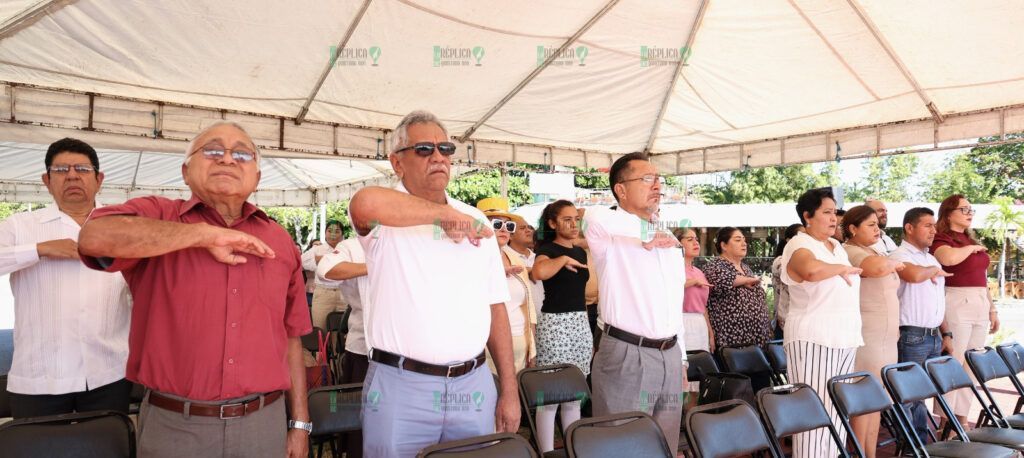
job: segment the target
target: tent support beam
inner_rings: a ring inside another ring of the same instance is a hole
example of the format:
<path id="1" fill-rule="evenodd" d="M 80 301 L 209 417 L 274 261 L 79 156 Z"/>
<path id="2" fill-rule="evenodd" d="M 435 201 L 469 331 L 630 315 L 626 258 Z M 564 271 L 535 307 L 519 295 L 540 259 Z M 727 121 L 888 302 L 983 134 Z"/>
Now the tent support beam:
<path id="1" fill-rule="evenodd" d="M 671 98 L 681 76 L 683 69 L 687 64 L 685 62 L 685 55 L 680 55 L 680 59 L 676 66 L 672 81 L 668 87 L 664 97 L 658 114 L 653 125 L 647 142 L 644 151 L 649 153 L 653 145 L 656 138 Z M 690 32 L 684 45 L 684 49 L 687 54 L 692 47 L 699 29 L 701 25 L 710 0 L 702 0 L 690 28 Z"/>
<path id="2" fill-rule="evenodd" d="M 8 38 L 23 29 L 30 26 L 46 15 L 55 13 L 64 7 L 74 2 L 76 0 L 42 0 L 26 8 L 17 14 L 0 24 L 0 40 Z"/>
<path id="3" fill-rule="evenodd" d="M 914 89 L 923 102 L 937 124 L 944 123 L 944 117 L 938 107 L 928 96 L 889 43 L 881 34 L 877 27 L 868 17 L 861 6 L 857 4 L 856 0 L 847 0 L 847 2 L 857 14 L 861 21 L 869 30 L 878 43 L 882 46 L 888 56 L 898 68 L 908 82 Z"/>
<path id="4" fill-rule="evenodd" d="M 619 0 L 609 0 L 607 4 L 593 16 L 540 65 L 532 71 L 482 117 L 477 121 L 459 137 L 457 137 L 458 141 L 465 142 L 474 134 L 476 130 L 506 104 L 545 69 L 571 45 L 575 42 L 619 2 Z"/>
<path id="5" fill-rule="evenodd" d="M 331 72 L 335 65 L 337 58 L 345 48 L 365 14 L 372 0 L 365 0 L 347 28 L 346 33 L 335 48 L 335 55 L 331 56 L 327 64 L 321 73 L 316 84 L 315 84 L 300 110 L 295 119 L 295 124 L 301 124 L 308 113 L 309 108 Z"/>

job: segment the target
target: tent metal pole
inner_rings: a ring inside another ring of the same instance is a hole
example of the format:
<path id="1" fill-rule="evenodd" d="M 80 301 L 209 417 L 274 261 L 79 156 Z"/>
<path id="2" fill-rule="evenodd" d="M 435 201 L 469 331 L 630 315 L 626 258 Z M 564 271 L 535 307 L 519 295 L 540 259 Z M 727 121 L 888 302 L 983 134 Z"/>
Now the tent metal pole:
<path id="1" fill-rule="evenodd" d="M 326 241 L 326 208 L 327 204 L 324 202 L 319 205 L 320 220 L 319 229 L 319 240 Z"/>
<path id="2" fill-rule="evenodd" d="M 343 38 L 339 41 L 338 45 L 334 48 L 336 54 L 331 57 L 319 77 L 317 82 L 313 87 L 295 119 L 295 124 L 301 124 L 304 120 L 314 99 L 325 82 L 328 76 L 335 66 L 337 56 L 344 50 L 348 43 L 365 14 L 372 0 L 365 0 L 363 4 L 350 23 Z"/>
<path id="3" fill-rule="evenodd" d="M 620 1 L 618 0 L 610 0 L 607 4 L 591 18 L 540 65 L 536 68 L 520 82 L 481 118 L 477 121 L 459 137 L 456 138 L 461 142 L 466 142 L 475 132 L 478 128 L 506 104 L 557 58 L 561 55 L 563 51 L 576 41 Z"/>
<path id="4" fill-rule="evenodd" d="M 0 24 L 0 40 L 8 38 L 23 29 L 30 26 L 46 15 L 55 13 L 64 7 L 76 1 L 74 0 L 42 0 L 26 8 Z"/>
<path id="5" fill-rule="evenodd" d="M 645 152 L 650 152 L 656 138 L 672 95 L 681 77 L 683 68 L 687 65 L 685 62 L 685 55 L 681 54 L 673 75 L 673 79 L 668 87 L 664 97 L 658 114 L 652 127 L 648 140 L 644 149 Z M 700 4 L 691 26 L 689 35 L 682 49 L 687 53 L 691 50 L 698 30 L 701 25 L 710 0 L 701 0 Z"/>
<path id="6" fill-rule="evenodd" d="M 857 4 L 856 0 L 847 0 L 847 2 L 857 14 L 863 23 L 869 30 L 878 43 L 881 45 L 889 57 L 898 68 L 905 78 L 911 85 L 922 100 L 936 122 L 941 124 L 944 121 L 944 117 L 936 105 L 928 96 L 900 58 L 888 42 L 881 34 L 877 27 L 869 18 L 861 6 Z"/>

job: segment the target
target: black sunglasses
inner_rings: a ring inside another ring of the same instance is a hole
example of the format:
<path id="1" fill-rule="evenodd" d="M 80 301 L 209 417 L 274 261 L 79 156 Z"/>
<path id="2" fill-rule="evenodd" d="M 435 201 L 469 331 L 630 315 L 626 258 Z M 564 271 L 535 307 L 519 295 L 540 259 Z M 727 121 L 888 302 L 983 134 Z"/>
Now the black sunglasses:
<path id="1" fill-rule="evenodd" d="M 516 231 L 517 225 L 515 221 L 505 221 L 498 219 L 493 219 L 492 222 L 492 228 L 495 230 L 500 230 L 504 226 L 505 230 L 510 233 L 514 233 Z"/>
<path id="2" fill-rule="evenodd" d="M 401 148 L 394 152 L 397 153 L 410 149 L 414 150 L 416 154 L 422 157 L 427 157 L 433 154 L 435 147 L 443 156 L 450 156 L 454 154 L 456 150 L 456 145 L 451 142 L 441 142 L 436 144 L 431 142 L 419 142 L 419 143 Z"/>

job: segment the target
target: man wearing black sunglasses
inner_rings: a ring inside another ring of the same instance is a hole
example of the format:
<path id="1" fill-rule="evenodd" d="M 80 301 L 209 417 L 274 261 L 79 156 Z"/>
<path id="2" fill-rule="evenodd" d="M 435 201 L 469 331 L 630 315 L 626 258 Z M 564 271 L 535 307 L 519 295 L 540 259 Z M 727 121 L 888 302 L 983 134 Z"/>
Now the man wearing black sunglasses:
<path id="1" fill-rule="evenodd" d="M 504 269 L 492 227 L 480 210 L 449 197 L 445 191 L 450 177 L 451 157 L 456 150 L 441 122 L 432 114 L 416 110 L 405 117 L 390 136 L 389 160 L 401 182 L 393 189 L 372 186 L 359 190 L 350 201 L 350 218 L 365 250 L 370 288 L 366 295 L 365 337 L 370 351 L 370 365 L 364 382 L 362 415 L 365 456 L 384 457 L 413 456 L 422 448 L 435 443 L 499 432 L 515 432 L 519 426 L 520 411 L 514 370 L 511 331 L 505 305 L 509 295 Z M 486 344 L 500 377 L 500 393 L 496 388 L 483 352 Z"/>

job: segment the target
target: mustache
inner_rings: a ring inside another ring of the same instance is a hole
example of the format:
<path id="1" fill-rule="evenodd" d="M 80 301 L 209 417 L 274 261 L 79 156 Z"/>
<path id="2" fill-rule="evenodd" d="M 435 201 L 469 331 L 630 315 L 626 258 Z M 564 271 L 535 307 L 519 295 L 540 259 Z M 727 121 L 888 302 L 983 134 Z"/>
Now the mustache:
<path id="1" fill-rule="evenodd" d="M 438 164 L 440 165 L 433 165 L 429 166 L 427 172 L 428 174 L 436 172 L 443 172 L 448 173 L 449 168 L 448 170 L 447 166 Z"/>

